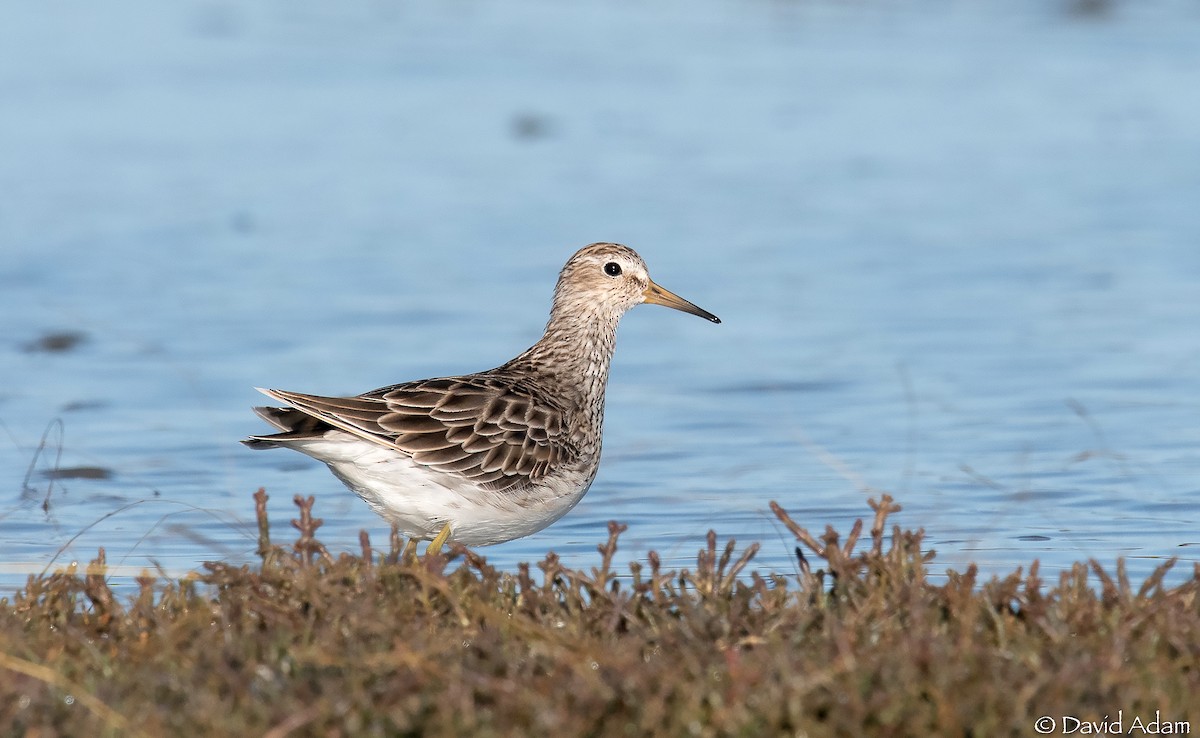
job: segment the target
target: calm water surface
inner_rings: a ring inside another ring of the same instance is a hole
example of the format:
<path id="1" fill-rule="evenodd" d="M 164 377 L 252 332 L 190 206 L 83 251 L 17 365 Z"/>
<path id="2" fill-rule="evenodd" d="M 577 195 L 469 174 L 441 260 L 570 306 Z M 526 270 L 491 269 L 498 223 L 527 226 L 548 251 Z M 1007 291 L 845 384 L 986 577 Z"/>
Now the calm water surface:
<path id="1" fill-rule="evenodd" d="M 1051 574 L 1078 560 L 1124 558 L 1139 578 L 1169 556 L 1200 562 L 1200 48 L 1200 11 L 1186 3 L 1078 14 L 1066 3 L 986 3 L 897 11 L 869 4 L 704 2 L 646 7 L 604 2 L 393 7 L 377 3 L 123 3 L 118 9 L 74 0 L 54 7 L 9 5 L 0 14 L 0 583 L 11 592 L 33 571 L 93 556 L 98 545 L 127 573 L 155 564 L 176 575 L 214 558 L 249 559 L 254 548 L 252 491 L 266 486 L 277 539 L 291 540 L 292 494 L 316 495 L 329 548 L 355 551 L 360 528 L 384 544 L 385 526 L 319 464 L 297 454 L 249 452 L 237 440 L 264 427 L 250 411 L 260 385 L 329 394 L 353 393 L 402 380 L 480 370 L 507 360 L 539 337 L 558 268 L 587 241 L 618 240 L 640 249 L 658 282 L 723 317 L 723 326 L 647 305 L 625 317 L 611 377 L 604 463 L 593 489 L 573 513 L 541 534 L 483 551 L 505 568 L 555 549 L 573 566 L 590 566 L 611 518 L 627 523 L 626 555 L 657 549 L 672 566 L 690 565 L 708 530 L 762 546 L 760 568 L 792 571 L 792 542 L 766 509 L 776 499 L 807 527 L 847 529 L 882 490 L 905 505 L 895 522 L 927 530 L 937 572 L 973 561 L 997 575 L 1038 558 Z"/>

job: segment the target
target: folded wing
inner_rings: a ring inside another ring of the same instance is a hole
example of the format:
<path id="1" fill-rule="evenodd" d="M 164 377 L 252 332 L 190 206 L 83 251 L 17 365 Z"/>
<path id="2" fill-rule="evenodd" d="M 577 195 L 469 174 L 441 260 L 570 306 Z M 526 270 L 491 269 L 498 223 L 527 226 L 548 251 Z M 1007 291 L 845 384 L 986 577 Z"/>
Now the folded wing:
<path id="1" fill-rule="evenodd" d="M 258 408 L 260 415 L 284 432 L 247 439 L 246 444 L 256 447 L 275 446 L 325 433 L 331 425 L 365 440 L 403 452 L 422 465 L 473 480 L 493 490 L 517 490 L 543 479 L 550 469 L 579 457 L 564 425 L 564 411 L 552 398 L 530 386 L 498 381 L 482 375 L 417 381 L 383 388 L 355 397 L 325 397 L 278 390 L 261 390 L 291 408 Z"/>

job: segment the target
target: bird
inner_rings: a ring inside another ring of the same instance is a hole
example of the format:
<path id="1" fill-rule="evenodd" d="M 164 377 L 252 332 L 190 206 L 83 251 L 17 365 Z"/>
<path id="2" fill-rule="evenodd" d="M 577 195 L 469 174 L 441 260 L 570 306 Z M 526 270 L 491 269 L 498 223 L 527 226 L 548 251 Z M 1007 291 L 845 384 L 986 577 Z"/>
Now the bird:
<path id="1" fill-rule="evenodd" d="M 654 283 L 643 260 L 634 249 L 615 243 L 593 243 L 577 251 L 562 268 L 554 291 L 550 315 L 542 337 L 527 350 L 498 367 L 477 373 L 404 382 L 348 397 L 331 397 L 274 389 L 255 388 L 284 406 L 254 407 L 255 413 L 280 432 L 250 436 L 241 442 L 253 449 L 289 448 L 325 463 L 336 477 L 411 541 L 430 541 L 426 554 L 438 553 L 448 541 L 471 547 L 494 545 L 536 533 L 560 519 L 583 498 L 596 476 L 601 454 L 605 394 L 620 318 L 641 303 L 658 304 L 720 324 L 720 318 Z"/>

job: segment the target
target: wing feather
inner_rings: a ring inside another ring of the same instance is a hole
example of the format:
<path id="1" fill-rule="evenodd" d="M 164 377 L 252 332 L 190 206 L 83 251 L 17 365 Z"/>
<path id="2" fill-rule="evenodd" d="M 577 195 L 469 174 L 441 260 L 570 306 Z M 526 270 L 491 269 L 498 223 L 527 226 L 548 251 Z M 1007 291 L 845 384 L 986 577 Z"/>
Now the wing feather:
<path id="1" fill-rule="evenodd" d="M 363 439 L 401 451 L 429 468 L 470 479 L 496 490 L 516 490 L 540 481 L 555 466 L 578 459 L 578 449 L 569 437 L 565 411 L 550 394 L 515 378 L 486 373 L 462 377 L 425 380 L 386 387 L 354 397 L 325 397 L 275 390 L 263 392 L 306 414 Z"/>

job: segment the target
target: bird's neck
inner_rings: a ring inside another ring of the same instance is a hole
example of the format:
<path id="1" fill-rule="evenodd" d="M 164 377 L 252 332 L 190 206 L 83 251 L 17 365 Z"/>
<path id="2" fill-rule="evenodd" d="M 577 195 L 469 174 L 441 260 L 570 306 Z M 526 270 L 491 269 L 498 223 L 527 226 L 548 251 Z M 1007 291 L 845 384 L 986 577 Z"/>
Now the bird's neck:
<path id="1" fill-rule="evenodd" d="M 587 398 L 602 395 L 607 382 L 611 360 L 615 349 L 616 331 L 620 316 L 562 309 L 557 304 L 551 314 L 542 338 L 510 364 L 521 364 L 558 385 L 564 395 L 585 403 Z"/>

